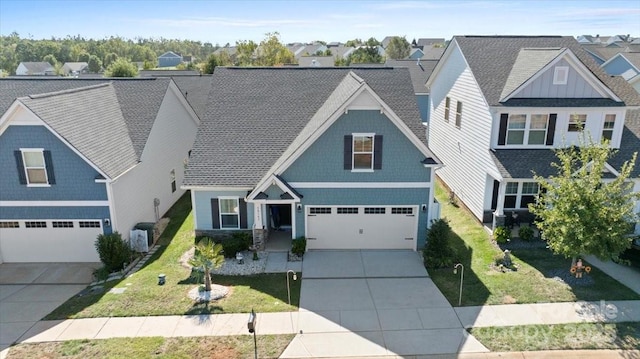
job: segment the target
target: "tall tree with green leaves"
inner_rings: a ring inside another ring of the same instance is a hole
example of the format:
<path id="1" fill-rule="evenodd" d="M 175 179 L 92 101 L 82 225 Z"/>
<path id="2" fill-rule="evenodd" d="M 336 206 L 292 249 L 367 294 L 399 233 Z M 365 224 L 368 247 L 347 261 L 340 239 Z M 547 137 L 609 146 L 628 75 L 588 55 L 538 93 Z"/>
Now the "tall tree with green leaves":
<path id="1" fill-rule="evenodd" d="M 102 69 L 102 62 L 98 56 L 94 55 L 90 55 L 88 61 L 88 66 L 89 72 L 94 73 L 99 73 Z"/>
<path id="2" fill-rule="evenodd" d="M 387 58 L 394 59 L 403 59 L 409 56 L 410 52 L 411 46 L 405 37 L 401 37 L 395 36 L 390 41 L 386 49 L 386 54 Z"/>
<path id="3" fill-rule="evenodd" d="M 225 259 L 222 253 L 223 248 L 221 243 L 214 243 L 211 238 L 202 238 L 195 247 L 194 257 L 189 262 L 189 264 L 203 272 L 205 285 L 205 291 L 211 291 L 211 270 L 221 267 L 224 263 Z"/>
<path id="4" fill-rule="evenodd" d="M 258 54 L 256 64 L 260 66 L 281 66 L 285 64 L 291 64 L 295 62 L 294 54 L 280 42 L 280 36 L 278 32 L 264 34 L 266 37 L 261 42 L 257 49 Z"/>
<path id="5" fill-rule="evenodd" d="M 109 65 L 105 71 L 104 76 L 107 77 L 136 77 L 138 74 L 138 68 L 135 64 L 124 58 L 118 58 L 117 60 Z"/>
<path id="6" fill-rule="evenodd" d="M 54 55 L 50 54 L 49 54 L 45 56 L 44 56 L 42 60 L 42 61 L 47 62 L 53 66 L 55 67 L 56 66 L 58 62 Z"/>
<path id="7" fill-rule="evenodd" d="M 250 66 L 254 65 L 255 59 L 255 52 L 258 46 L 254 41 L 248 40 L 236 41 L 236 65 L 241 66 Z"/>
<path id="8" fill-rule="evenodd" d="M 529 205 L 529 209 L 536 217 L 536 224 L 553 252 L 574 260 L 582 255 L 593 255 L 604 260 L 614 258 L 631 245 L 629 236 L 631 224 L 638 222 L 638 216 L 634 211 L 634 201 L 640 199 L 640 194 L 632 192 L 632 184 L 629 180 L 637 158 L 637 152 L 618 169 L 619 175 L 611 180 L 602 176 L 607 170 L 606 163 L 617 151 L 610 148 L 608 142 L 596 143 L 591 139 L 582 138 L 578 147 L 574 146 L 555 150 L 558 162 L 552 164 L 558 173 L 547 178 L 534 176 L 541 190 L 536 202 Z"/>
<path id="9" fill-rule="evenodd" d="M 348 57 L 347 62 L 347 66 L 351 64 L 366 63 L 383 63 L 384 59 L 379 53 L 377 47 L 373 46 L 363 46 L 353 51 Z"/>

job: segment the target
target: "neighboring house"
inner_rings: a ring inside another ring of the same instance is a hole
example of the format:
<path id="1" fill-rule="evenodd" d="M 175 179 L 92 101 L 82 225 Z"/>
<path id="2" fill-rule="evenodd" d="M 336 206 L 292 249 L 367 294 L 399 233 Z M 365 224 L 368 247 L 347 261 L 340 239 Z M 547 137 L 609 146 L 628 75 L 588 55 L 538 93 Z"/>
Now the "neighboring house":
<path id="1" fill-rule="evenodd" d="M 423 57 L 424 56 L 424 52 L 419 48 L 412 48 L 410 51 L 410 56 L 409 54 L 408 59 L 415 60 L 417 60 Z"/>
<path id="2" fill-rule="evenodd" d="M 298 63 L 300 67 L 333 67 L 335 62 L 334 56 L 303 56 L 298 59 Z"/>
<path id="3" fill-rule="evenodd" d="M 62 69 L 64 74 L 67 75 L 75 75 L 87 73 L 89 71 L 88 64 L 87 62 L 67 62 L 63 65 Z"/>
<path id="4" fill-rule="evenodd" d="M 617 54 L 600 66 L 609 74 L 622 77 L 626 80 L 640 93 L 640 52 L 622 52 Z"/>
<path id="5" fill-rule="evenodd" d="M 412 85 L 413 85 L 417 103 L 423 123 L 428 123 L 430 106 L 428 90 L 426 86 L 426 82 L 438 62 L 437 60 L 387 60 L 384 66 L 391 67 L 405 67 L 409 69 L 410 76 Z"/>
<path id="6" fill-rule="evenodd" d="M 32 76 L 51 75 L 55 75 L 55 69 L 50 63 L 46 62 L 21 62 L 18 66 L 16 70 L 16 75 L 21 76 Z"/>
<path id="7" fill-rule="evenodd" d="M 460 36 L 453 39 L 427 82 L 430 93 L 429 147 L 447 165 L 438 171 L 438 175 L 473 214 L 484 223 L 503 224 L 505 213 L 519 212 L 525 220 L 531 220 L 526 206 L 534 200 L 539 188 L 533 178 L 534 173 L 543 176 L 554 174 L 555 170 L 550 164 L 556 160 L 553 149 L 576 143 L 583 126 L 597 142 L 604 138 L 610 139 L 612 147 L 620 149 L 619 153 L 609 164 L 609 175 L 615 175 L 622 161 L 631 159 L 631 153 L 640 149 L 639 131 L 640 123 L 626 112 L 640 105 L 640 97 L 622 78 L 606 75 L 572 37 L 548 36 L 519 37 L 515 36 Z M 636 191 L 640 190 L 640 172 L 637 165 L 633 177 Z"/>
<path id="8" fill-rule="evenodd" d="M 196 70 L 170 70 L 143 70 L 139 71 L 139 77 L 164 77 L 185 76 L 199 76 L 200 72 Z"/>
<path id="9" fill-rule="evenodd" d="M 432 46 L 430 47 L 425 47 L 423 51 L 422 61 L 423 60 L 439 60 L 446 49 L 443 47 L 436 47 Z"/>
<path id="10" fill-rule="evenodd" d="M 416 44 L 416 47 L 421 49 L 423 50 L 426 48 L 434 47 L 434 45 L 444 47 L 445 42 L 445 38 L 419 38 Z"/>
<path id="11" fill-rule="evenodd" d="M 229 47 L 224 47 L 216 49 L 213 53 L 214 55 L 219 56 L 222 52 L 226 52 L 232 60 L 233 59 L 234 59 L 237 53 L 237 47 L 233 46 Z"/>
<path id="12" fill-rule="evenodd" d="M 322 44 L 313 44 L 311 45 L 306 45 L 298 48 L 294 51 L 293 52 L 295 58 L 299 60 L 301 57 L 306 56 L 312 56 L 319 52 L 323 53 L 327 50 L 327 46 Z"/>
<path id="13" fill-rule="evenodd" d="M 388 46 L 391 40 L 395 37 L 402 37 L 400 36 L 386 36 L 381 42 L 381 47 L 384 49 L 386 49 Z"/>
<path id="14" fill-rule="evenodd" d="M 434 199 L 434 170 L 441 164 L 426 146 L 424 133 L 407 69 L 303 68 L 217 68 L 213 76 L 207 112 L 198 133 L 182 188 L 191 190 L 196 233 L 217 236 L 242 231 L 253 233 L 255 244 L 262 245 L 274 226 L 289 230 L 291 238 L 306 236 L 308 249 L 389 248 L 415 250 L 424 246 L 429 221 L 439 216 L 439 208 Z"/>
<path id="15" fill-rule="evenodd" d="M 139 222 L 156 222 L 184 192 L 180 187 L 199 121 L 194 111 L 174 82 L 170 78 L 154 79 L 66 80 L 6 79 L 0 81 L 0 169 L 3 175 L 0 180 L 0 256 L 4 262 L 98 262 L 99 258 L 94 246 L 97 235 L 119 231 L 127 241 L 131 229 Z"/>
<path id="16" fill-rule="evenodd" d="M 183 62 L 183 58 L 182 56 L 171 51 L 168 51 L 158 57 L 158 66 L 159 68 L 166 67 L 174 67 L 182 63 Z"/>
<path id="17" fill-rule="evenodd" d="M 344 45 L 340 42 L 329 42 L 326 46 L 329 48 L 333 48 L 342 46 Z"/>

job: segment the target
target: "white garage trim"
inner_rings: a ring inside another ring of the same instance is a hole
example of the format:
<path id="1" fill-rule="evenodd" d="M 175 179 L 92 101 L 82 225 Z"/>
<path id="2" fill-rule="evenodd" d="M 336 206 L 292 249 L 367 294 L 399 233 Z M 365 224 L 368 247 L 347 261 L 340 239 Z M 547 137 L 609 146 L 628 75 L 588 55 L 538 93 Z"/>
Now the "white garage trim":
<path id="1" fill-rule="evenodd" d="M 0 207 L 82 207 L 109 206 L 109 201 L 0 201 Z"/>
<path id="2" fill-rule="evenodd" d="M 432 186 L 431 182 L 291 182 L 290 185 L 295 188 L 429 188 Z"/>
<path id="3" fill-rule="evenodd" d="M 99 262 L 99 257 L 94 244 L 98 235 L 103 233 L 102 219 L 12 219 L 10 220 L 0 220 L 0 249 L 4 262 Z"/>
<path id="4" fill-rule="evenodd" d="M 418 221 L 420 214 L 418 205 L 329 205 L 325 206 L 314 205 L 305 207 L 305 235 L 307 239 L 307 249 L 406 249 L 417 250 Z"/>

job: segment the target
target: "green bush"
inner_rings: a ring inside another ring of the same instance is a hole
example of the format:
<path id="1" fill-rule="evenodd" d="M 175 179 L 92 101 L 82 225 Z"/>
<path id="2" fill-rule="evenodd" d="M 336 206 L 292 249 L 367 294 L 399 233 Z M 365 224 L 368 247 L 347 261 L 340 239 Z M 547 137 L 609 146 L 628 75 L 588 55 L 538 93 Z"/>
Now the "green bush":
<path id="1" fill-rule="evenodd" d="M 232 234 L 231 238 L 226 238 L 221 241 L 223 248 L 224 256 L 227 258 L 235 258 L 236 254 L 239 252 L 248 250 L 252 243 L 252 238 L 250 234 L 245 232 L 236 232 Z"/>
<path id="2" fill-rule="evenodd" d="M 291 251 L 292 253 L 300 256 L 304 254 L 306 250 L 306 238 L 303 236 L 292 241 L 292 246 Z"/>
<path id="3" fill-rule="evenodd" d="M 98 235 L 95 246 L 101 261 L 104 265 L 107 271 L 111 273 L 123 269 L 126 263 L 128 263 L 131 257 L 132 252 L 127 243 L 123 241 L 121 235 L 117 232 L 105 235 L 105 234 Z"/>
<path id="4" fill-rule="evenodd" d="M 507 242 L 510 240 L 511 232 L 507 227 L 503 226 L 500 226 L 495 229 L 493 234 L 494 238 L 497 243 L 502 244 Z"/>
<path id="5" fill-rule="evenodd" d="M 532 228 L 528 226 L 521 226 L 519 229 L 518 234 L 519 238 L 526 241 L 531 241 L 533 238 L 534 232 Z"/>
<path id="6" fill-rule="evenodd" d="M 433 222 L 427 234 L 427 242 L 425 247 L 423 250 L 423 257 L 426 266 L 430 268 L 437 268 L 450 267 L 454 264 L 455 258 L 455 252 L 449 243 L 452 231 L 446 219 L 439 219 Z"/>

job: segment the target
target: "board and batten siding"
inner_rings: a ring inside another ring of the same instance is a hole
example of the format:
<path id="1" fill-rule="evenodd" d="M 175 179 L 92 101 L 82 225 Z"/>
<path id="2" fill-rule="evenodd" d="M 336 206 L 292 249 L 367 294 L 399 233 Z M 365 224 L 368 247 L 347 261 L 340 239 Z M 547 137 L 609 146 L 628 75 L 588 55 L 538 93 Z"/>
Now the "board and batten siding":
<path id="1" fill-rule="evenodd" d="M 450 55 L 445 59 L 442 67 L 431 85 L 431 108 L 429 126 L 429 147 L 444 164 L 436 173 L 464 203 L 478 219 L 482 219 L 485 202 L 485 192 L 492 188 L 486 188 L 488 172 L 498 176 L 498 171 L 490 156 L 490 150 L 492 134 L 492 116 L 488 106 L 461 52 L 454 42 Z M 463 104 L 461 127 L 455 127 L 456 102 L 460 100 Z M 449 122 L 445 122 L 444 117 L 445 100 L 447 96 L 451 98 Z"/>
<path id="2" fill-rule="evenodd" d="M 150 133 L 139 164 L 112 183 L 117 229 L 122 233 L 123 237 L 128 237 L 129 231 L 135 225 L 140 222 L 155 222 L 154 198 L 158 198 L 160 202 L 158 210 L 160 217 L 186 192 L 180 186 L 184 177 L 184 162 L 194 142 L 197 129 L 197 124 L 191 116 L 189 111 L 178 98 L 176 92 L 168 88 Z M 171 170 L 175 170 L 176 182 L 176 191 L 172 193 L 171 182 Z M 169 85 L 175 87 L 173 83 Z"/>
<path id="3" fill-rule="evenodd" d="M 600 98 L 604 97 L 594 89 L 564 58 L 549 68 L 537 78 L 514 95 L 513 98 Z M 567 83 L 563 85 L 553 85 L 554 69 L 556 66 L 564 66 L 569 68 Z"/>
<path id="4" fill-rule="evenodd" d="M 239 198 L 239 201 L 243 201 L 248 192 L 247 190 L 210 191 L 208 190 L 204 190 L 192 189 L 192 202 L 194 218 L 194 224 L 195 230 L 202 230 L 204 231 L 213 229 L 212 213 L 212 199 L 223 197 L 235 197 Z M 254 220 L 254 203 L 247 203 L 247 228 L 249 229 L 253 228 Z"/>

